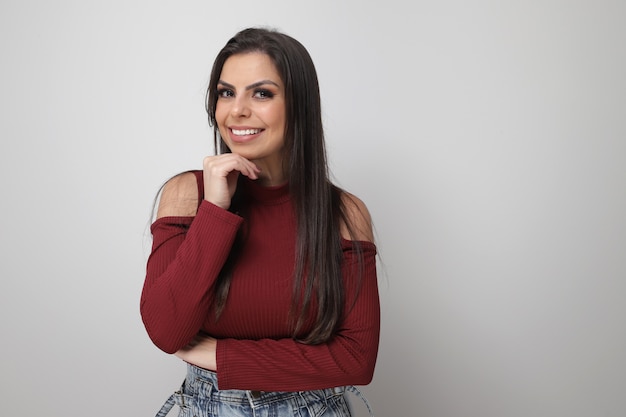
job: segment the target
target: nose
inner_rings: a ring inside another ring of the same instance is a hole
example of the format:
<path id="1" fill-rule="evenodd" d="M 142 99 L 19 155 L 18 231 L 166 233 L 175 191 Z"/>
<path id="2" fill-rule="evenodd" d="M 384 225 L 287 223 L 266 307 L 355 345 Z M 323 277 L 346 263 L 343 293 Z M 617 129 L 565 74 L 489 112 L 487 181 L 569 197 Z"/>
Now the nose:
<path id="1" fill-rule="evenodd" d="M 233 105 L 231 109 L 231 115 L 235 117 L 248 117 L 250 114 L 250 108 L 248 103 L 245 97 L 238 97 L 234 99 Z"/>

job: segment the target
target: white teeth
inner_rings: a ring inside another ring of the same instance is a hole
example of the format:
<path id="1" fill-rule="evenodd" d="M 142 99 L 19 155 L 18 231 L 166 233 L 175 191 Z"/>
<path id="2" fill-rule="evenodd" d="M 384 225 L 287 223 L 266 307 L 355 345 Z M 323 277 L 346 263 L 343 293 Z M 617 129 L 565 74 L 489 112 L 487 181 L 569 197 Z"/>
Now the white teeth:
<path id="1" fill-rule="evenodd" d="M 256 134 L 260 132 L 262 130 L 260 129 L 250 129 L 240 130 L 232 129 L 233 134 L 240 136 Z"/>

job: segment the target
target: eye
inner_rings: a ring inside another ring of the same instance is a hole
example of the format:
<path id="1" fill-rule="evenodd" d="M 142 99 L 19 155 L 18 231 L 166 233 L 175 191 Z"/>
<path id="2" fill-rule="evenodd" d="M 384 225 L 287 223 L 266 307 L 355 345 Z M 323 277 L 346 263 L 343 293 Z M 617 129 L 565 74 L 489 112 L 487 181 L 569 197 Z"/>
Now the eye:
<path id="1" fill-rule="evenodd" d="M 225 98 L 234 97 L 234 93 L 232 90 L 224 88 L 217 90 L 217 94 L 218 98 Z"/>
<path id="2" fill-rule="evenodd" d="M 252 95 L 256 98 L 263 99 L 270 99 L 274 97 L 274 95 L 271 91 L 264 89 L 257 89 L 259 90 L 255 90 L 254 95 Z"/>

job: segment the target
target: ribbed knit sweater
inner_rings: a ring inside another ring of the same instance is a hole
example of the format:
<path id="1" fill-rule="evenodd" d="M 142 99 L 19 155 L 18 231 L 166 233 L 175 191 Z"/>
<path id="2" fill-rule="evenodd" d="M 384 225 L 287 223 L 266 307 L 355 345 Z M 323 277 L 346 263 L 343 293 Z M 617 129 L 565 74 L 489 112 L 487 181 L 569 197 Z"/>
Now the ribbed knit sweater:
<path id="1" fill-rule="evenodd" d="M 216 352 L 218 384 L 220 389 L 240 389 L 270 391 L 302 391 L 348 385 L 366 385 L 372 380 L 378 350 L 380 317 L 375 258 L 376 248 L 372 242 L 360 242 L 363 261 L 360 286 L 358 276 L 358 257 L 354 242 L 342 238 L 343 258 L 342 270 L 346 303 L 343 320 L 336 334 L 327 343 L 309 346 L 293 339 L 289 319 L 294 279 L 296 223 L 288 186 L 262 187 L 246 178 L 243 185 L 249 201 L 244 218 L 214 205 L 202 199 L 195 217 L 161 217 L 152 224 L 153 246 L 147 265 L 147 272 L 141 299 L 141 314 L 148 334 L 158 348 L 172 354 L 186 345 L 201 331 L 218 339 Z M 234 268 L 228 297 L 222 315 L 216 320 L 213 302 L 214 285 L 230 252 L 237 233 L 241 227 L 246 227 L 246 237 Z M 203 189 L 201 171 L 195 171 L 200 197 Z"/>

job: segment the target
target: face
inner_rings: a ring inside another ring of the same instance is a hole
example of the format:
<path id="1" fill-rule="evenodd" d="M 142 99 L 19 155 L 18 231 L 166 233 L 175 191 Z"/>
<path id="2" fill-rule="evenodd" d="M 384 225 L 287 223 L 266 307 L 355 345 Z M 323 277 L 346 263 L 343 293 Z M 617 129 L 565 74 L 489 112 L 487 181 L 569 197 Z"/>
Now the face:
<path id="1" fill-rule="evenodd" d="M 264 167 L 271 169 L 278 169 L 282 166 L 286 117 L 284 84 L 269 56 L 263 53 L 249 53 L 232 55 L 224 63 L 218 84 L 218 96 L 215 113 L 216 120 L 221 136 L 232 152 L 240 155 Z"/>

